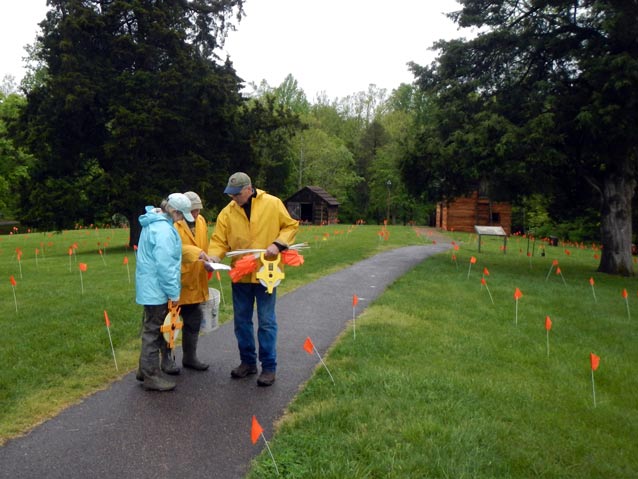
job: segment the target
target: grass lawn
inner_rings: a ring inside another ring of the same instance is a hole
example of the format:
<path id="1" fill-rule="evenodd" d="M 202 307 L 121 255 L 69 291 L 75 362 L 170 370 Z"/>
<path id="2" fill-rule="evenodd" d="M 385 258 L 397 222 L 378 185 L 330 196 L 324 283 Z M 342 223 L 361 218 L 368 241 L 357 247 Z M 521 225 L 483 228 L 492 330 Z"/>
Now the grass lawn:
<path id="1" fill-rule="evenodd" d="M 347 330 L 325 358 L 336 382 L 335 386 L 321 367 L 288 409 L 270 445 L 282 476 L 300 478 L 633 478 L 638 477 L 638 325 L 637 279 L 596 274 L 596 251 L 571 246 L 547 247 L 545 256 L 528 256 L 526 239 L 511 239 L 506 256 L 498 248 L 503 242 L 486 240 L 479 255 L 475 237 L 454 234 L 461 248 L 425 261 L 395 283 L 357 321 L 356 341 Z M 249 478 L 275 477 L 270 456 L 264 451 L 253 465 Z M 594 407 L 590 352 L 602 358 L 594 376 L 596 403 Z M 522 291 L 517 314 L 514 289 Z M 486 267 L 485 279 L 495 304 L 481 280 Z M 546 330 L 546 316 L 552 321 L 551 330 Z M 470 256 L 478 260 L 470 269 Z M 627 303 L 621 293 L 628 290 Z M 594 278 L 594 292 L 588 280 Z"/>
<path id="2" fill-rule="evenodd" d="M 0 318 L 0 327 L 5 339 L 0 350 L 0 361 L 4 366 L 0 373 L 0 445 L 9 438 L 24 432 L 90 393 L 104 387 L 136 367 L 139 354 L 142 307 L 135 303 L 135 252 L 128 248 L 129 231 L 122 229 L 83 229 L 56 233 L 28 233 L 0 236 Z M 390 228 L 391 233 L 387 240 L 378 236 L 379 227 L 326 226 L 322 227 L 302 227 L 296 240 L 308 242 L 312 247 L 305 253 L 306 263 L 302 268 L 286 268 L 287 277 L 279 287 L 280 294 L 385 249 L 428 239 L 416 236 L 412 229 L 400 227 Z M 221 305 L 220 322 L 228 321 L 232 316 L 230 278 L 224 273 L 219 281 L 213 276 L 211 287 L 221 287 L 226 303 Z M 105 325 L 104 310 L 108 313 L 118 369 L 116 370 Z M 86 264 L 86 271 L 80 272 L 80 263 Z M 12 288 L 11 277 L 17 283 Z"/>
<path id="3" fill-rule="evenodd" d="M 537 242 L 533 256 L 527 257 L 527 240 L 510 238 L 508 254 L 503 254 L 495 237 L 484 241 L 479 255 L 475 236 L 457 233 L 448 235 L 460 248 L 424 261 L 397 281 L 357 319 L 356 341 L 348 328 L 324 358 L 336 381 L 335 386 L 320 365 L 268 439 L 282 477 L 387 478 L 508 478 L 633 478 L 638 476 L 638 377 L 638 311 L 638 280 L 596 274 L 598 251 L 573 246 L 547 247 L 543 257 Z M 134 301 L 134 252 L 127 249 L 128 230 L 80 230 L 60 233 L 34 233 L 0 237 L 0 325 L 6 337 L 0 355 L 5 366 L 0 374 L 0 442 L 21 433 L 99 388 L 103 388 L 137 365 L 141 308 Z M 435 236 L 418 235 L 409 227 L 391 226 L 387 240 L 379 236 L 377 226 L 303 227 L 297 239 L 311 243 L 302 268 L 287 268 L 280 294 L 383 250 L 405 245 L 431 243 Z M 265 450 L 254 463 L 248 477 L 275 477 L 272 461 Z M 115 367 L 104 322 L 104 310 L 109 315 L 119 372 Z M 589 353 L 600 356 L 600 366 L 594 373 L 596 401 L 595 407 Z M 229 278 L 222 276 L 223 295 L 230 300 Z M 230 306 L 222 306 L 221 321 L 231 319 Z M 523 294 L 516 307 L 514 292 L 517 287 Z M 545 329 L 547 315 L 552 319 L 551 330 Z M 80 279 L 79 263 L 88 264 Z M 13 290 L 10 275 L 17 281 Z"/>

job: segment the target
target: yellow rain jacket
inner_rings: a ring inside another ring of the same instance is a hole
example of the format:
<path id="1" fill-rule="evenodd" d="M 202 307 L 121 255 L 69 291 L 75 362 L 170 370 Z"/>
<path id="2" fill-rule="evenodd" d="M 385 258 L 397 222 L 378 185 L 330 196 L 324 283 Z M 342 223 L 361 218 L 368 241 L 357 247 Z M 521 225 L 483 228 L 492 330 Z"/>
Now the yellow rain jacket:
<path id="1" fill-rule="evenodd" d="M 182 242 L 181 288 L 180 304 L 198 304 L 209 300 L 208 287 L 208 275 L 203 263 L 204 262 L 198 261 L 199 256 L 202 251 L 206 252 L 208 245 L 208 237 L 207 224 L 205 219 L 200 213 L 195 222 L 195 233 L 194 235 L 185 220 L 174 223 Z"/>
<path id="2" fill-rule="evenodd" d="M 251 212 L 249 221 L 243 208 L 233 200 L 220 212 L 217 218 L 215 230 L 211 238 L 208 252 L 210 256 L 217 256 L 222 260 L 227 252 L 240 249 L 264 249 L 274 242 L 284 246 L 290 246 L 294 241 L 299 225 L 298 221 L 293 219 L 280 199 L 261 190 L 255 188 L 256 196 L 252 198 Z M 250 277 L 246 276 L 239 281 L 246 282 L 258 283 L 254 272 Z M 241 258 L 233 257 L 233 262 Z"/>

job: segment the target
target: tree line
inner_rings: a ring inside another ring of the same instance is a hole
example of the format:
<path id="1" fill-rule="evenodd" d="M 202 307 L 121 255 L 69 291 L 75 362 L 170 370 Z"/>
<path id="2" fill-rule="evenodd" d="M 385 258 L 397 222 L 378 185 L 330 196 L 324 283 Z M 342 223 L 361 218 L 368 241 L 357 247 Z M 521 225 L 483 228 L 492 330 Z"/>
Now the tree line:
<path id="1" fill-rule="evenodd" d="M 539 235 L 556 232 L 602 243 L 600 271 L 626 275 L 633 274 L 631 252 L 638 137 L 638 3 L 614 1 L 567 1 L 463 0 L 451 16 L 458 25 L 475 30 L 473 37 L 436 42 L 437 59 L 430 65 L 409 64 L 415 83 L 400 85 L 390 93 L 374 86 L 339 100 L 320 95 L 310 101 L 291 74 L 279 86 L 245 84 L 233 68 L 232 59 L 217 56 L 228 31 L 240 25 L 244 0 L 153 1 L 149 0 L 52 0 L 38 40 L 29 50 L 31 70 L 16 93 L 6 81 L 0 97 L 0 211 L 40 230 L 72 227 L 77 223 L 110 223 L 116 215 L 128 219 L 135 242 L 138 216 L 146 204 L 157 203 L 169 191 L 196 190 L 204 198 L 210 220 L 227 201 L 220 192 L 229 174 L 240 169 L 252 175 L 255 184 L 285 198 L 306 184 L 322 187 L 340 201 L 340 221 L 351 223 L 357 220 L 428 223 L 437 202 L 482 189 L 494 200 L 510 200 L 520 212 L 515 227 Z"/>

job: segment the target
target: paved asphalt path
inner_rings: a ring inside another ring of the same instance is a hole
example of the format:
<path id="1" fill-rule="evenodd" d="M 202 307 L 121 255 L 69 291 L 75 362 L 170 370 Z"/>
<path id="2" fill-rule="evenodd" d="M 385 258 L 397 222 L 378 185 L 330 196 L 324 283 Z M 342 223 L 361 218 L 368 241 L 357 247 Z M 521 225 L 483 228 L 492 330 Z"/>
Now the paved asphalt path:
<path id="1" fill-rule="evenodd" d="M 270 388 L 257 387 L 255 375 L 237 381 L 230 378 L 230 369 L 238 364 L 238 354 L 231 321 L 216 331 L 200 338 L 199 357 L 212 365 L 204 374 L 186 369 L 178 376 L 176 390 L 164 393 L 144 391 L 131 372 L 103 391 L 94 394 L 31 431 L 28 435 L 10 441 L 0 448 L 0 478 L 66 479 L 105 478 L 157 479 L 166 478 L 242 478 L 246 473 L 252 460 L 264 447 L 263 440 L 253 445 L 250 439 L 251 415 L 256 415 L 268 440 L 273 436 L 273 424 L 280 418 L 302 384 L 310 378 L 317 363 L 317 357 L 306 354 L 302 347 L 306 337 L 310 336 L 322 356 L 352 317 L 352 294 L 360 298 L 357 315 L 391 283 L 427 257 L 446 250 L 450 244 L 440 244 L 406 247 L 381 253 L 278 298 L 277 311 L 279 325 L 277 382 Z M 338 381 L 339 371 L 331 371 Z M 181 365 L 181 351 L 177 350 L 178 359 Z"/>

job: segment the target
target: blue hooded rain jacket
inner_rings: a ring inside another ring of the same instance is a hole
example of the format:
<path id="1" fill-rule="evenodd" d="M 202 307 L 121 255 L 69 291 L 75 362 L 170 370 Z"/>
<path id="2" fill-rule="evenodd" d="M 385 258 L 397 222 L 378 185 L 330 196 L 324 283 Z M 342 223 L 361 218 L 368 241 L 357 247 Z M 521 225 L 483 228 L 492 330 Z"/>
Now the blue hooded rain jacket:
<path id="1" fill-rule="evenodd" d="M 170 219 L 163 213 L 158 211 L 152 206 L 147 206 L 145 214 L 139 217 L 142 230 L 139 240 L 136 263 L 136 302 L 141 305 L 159 305 L 167 303 L 169 299 L 176 301 L 180 299 L 181 278 L 182 242 Z"/>

